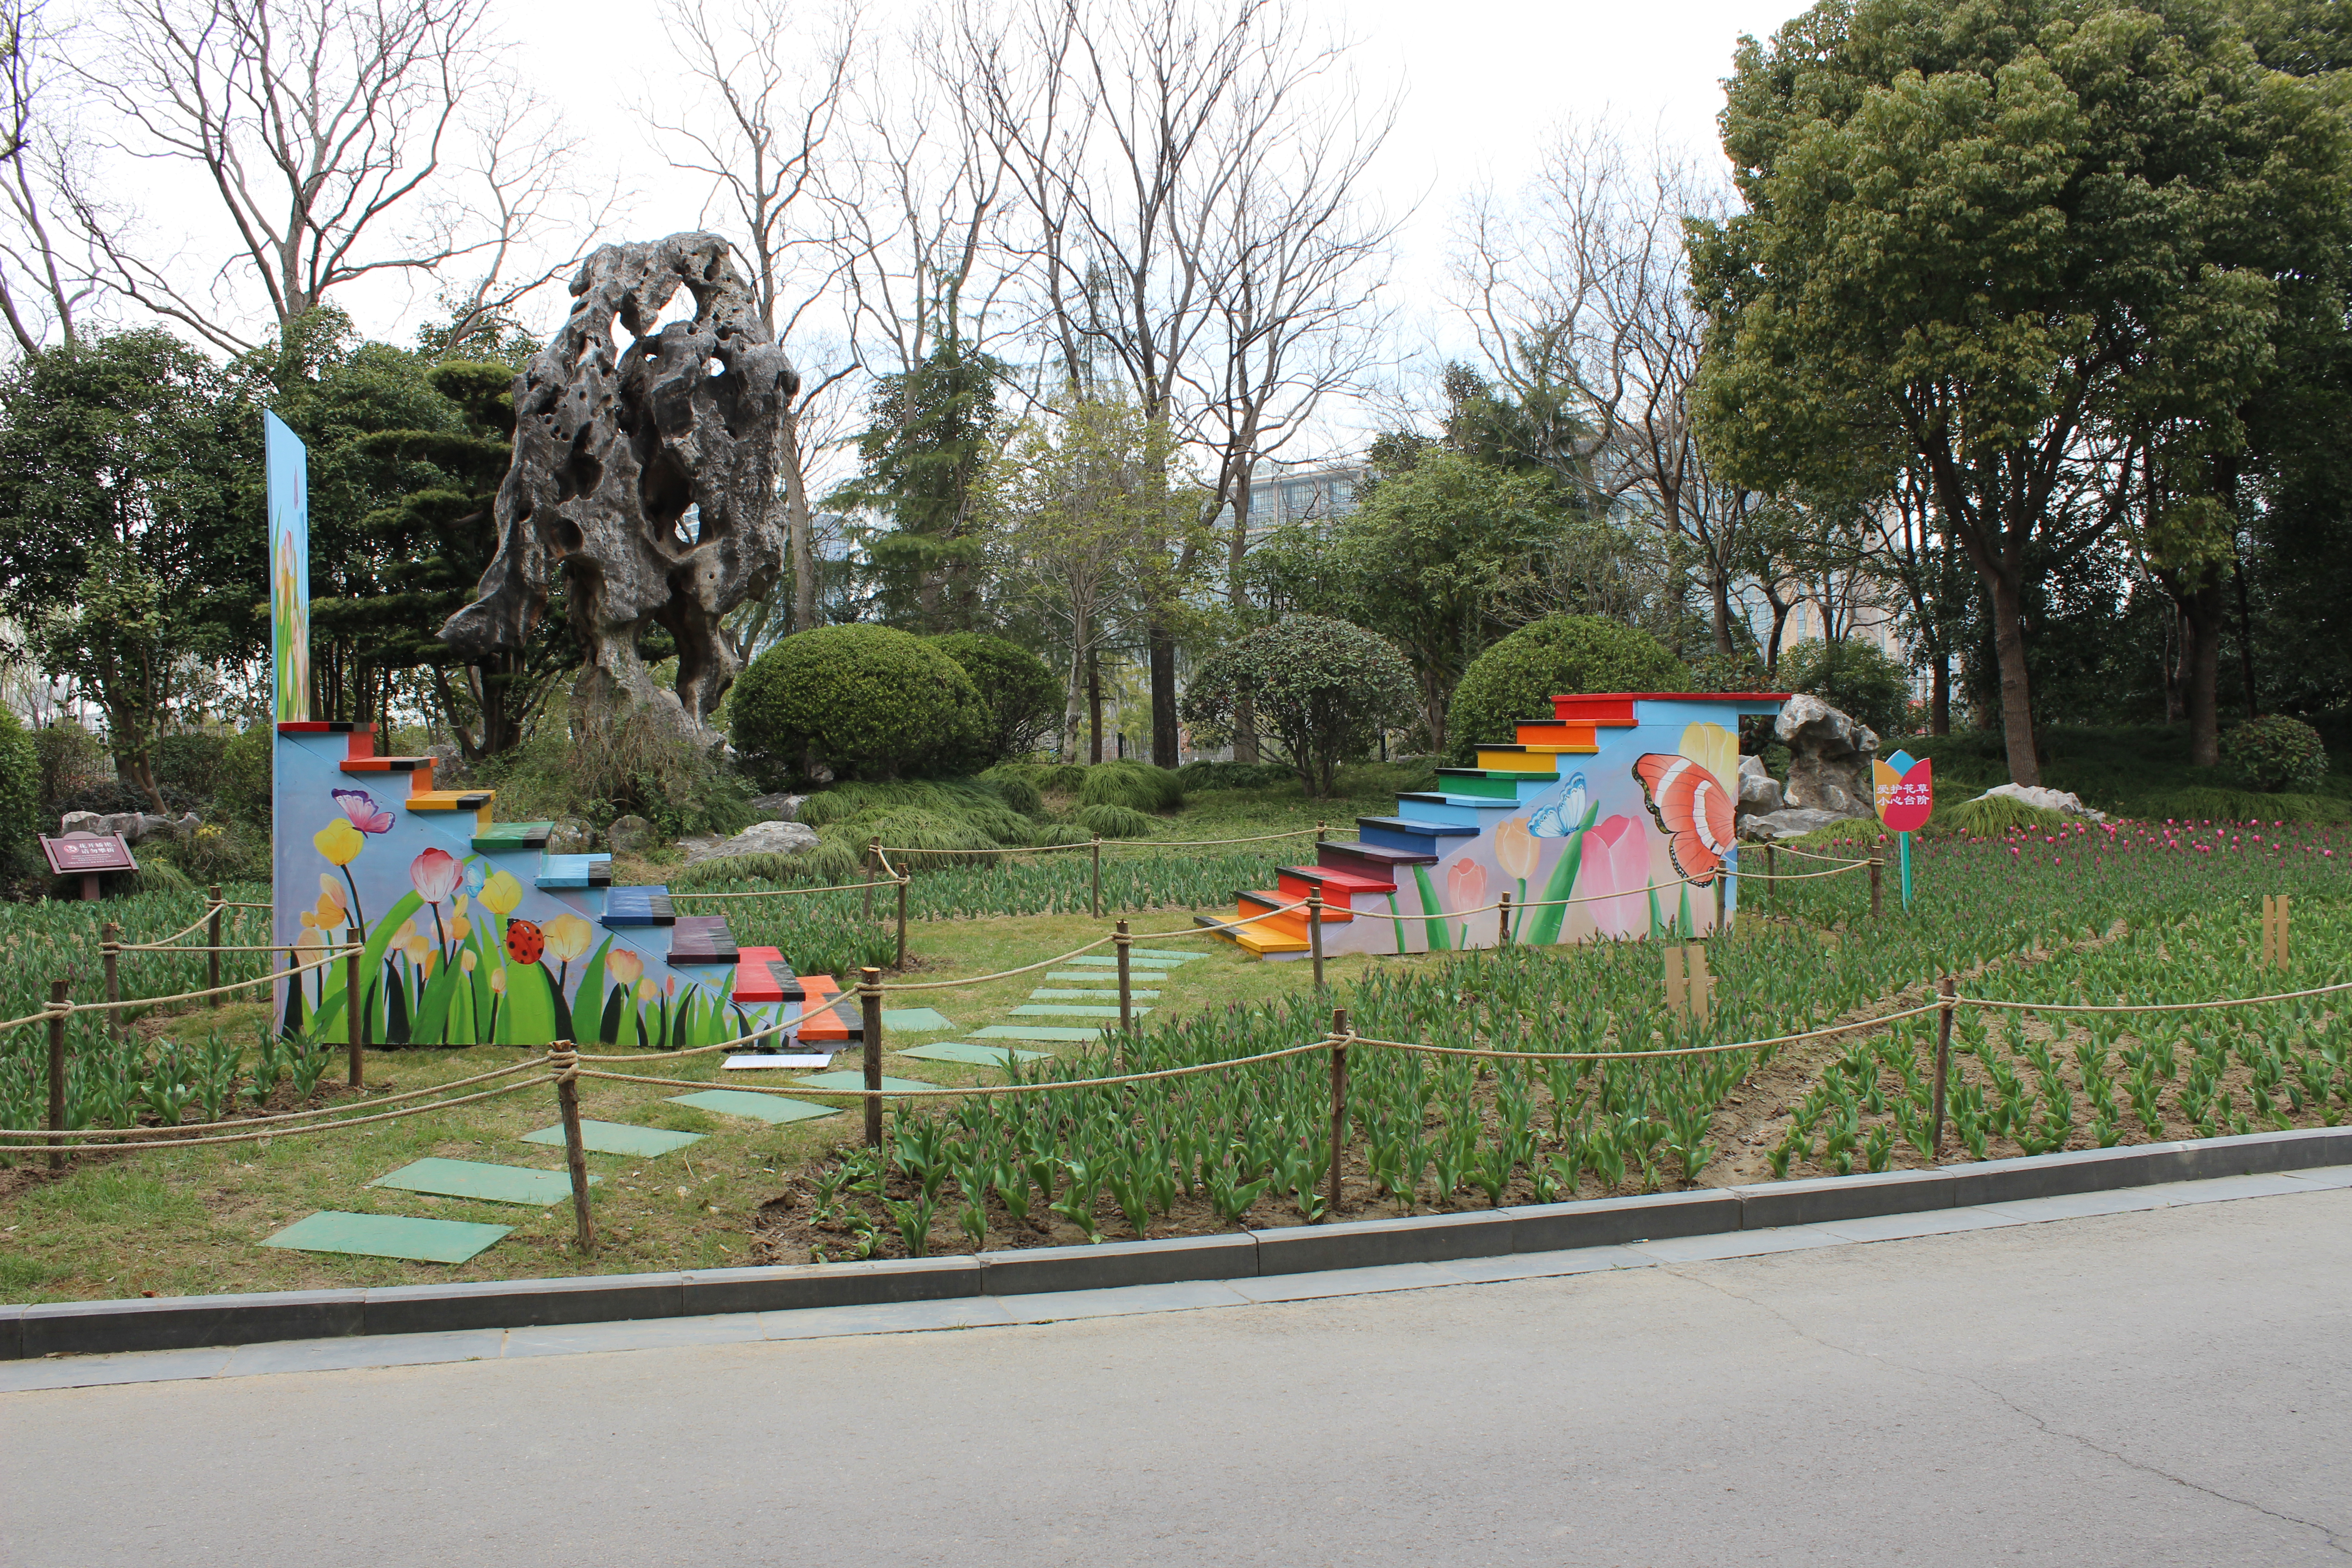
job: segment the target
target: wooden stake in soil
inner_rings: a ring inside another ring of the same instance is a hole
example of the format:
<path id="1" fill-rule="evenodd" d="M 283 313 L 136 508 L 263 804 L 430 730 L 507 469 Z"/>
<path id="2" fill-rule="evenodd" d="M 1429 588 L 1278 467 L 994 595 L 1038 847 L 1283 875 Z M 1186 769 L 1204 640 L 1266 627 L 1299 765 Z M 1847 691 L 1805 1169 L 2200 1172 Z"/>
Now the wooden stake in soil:
<path id="1" fill-rule="evenodd" d="M 1326 841 L 1327 828 L 1327 823 L 1319 820 L 1316 826 L 1315 842 L 1318 847 Z"/>
<path id="2" fill-rule="evenodd" d="M 1880 857 L 1874 855 L 1869 858 L 1868 867 L 1870 902 L 1870 918 L 1874 921 L 1881 918 L 1881 877 L 1883 862 Z"/>
<path id="3" fill-rule="evenodd" d="M 1119 1026 L 1123 1033 L 1133 1029 L 1130 960 L 1129 947 L 1131 941 L 1128 921 L 1121 919 L 1116 924 L 1114 938 L 1117 962 Z"/>
<path id="4" fill-rule="evenodd" d="M 1325 987 L 1323 934 L 1321 930 L 1324 902 L 1319 888 L 1310 889 L 1307 901 L 1307 921 L 1312 966 L 1313 985 L 1319 991 Z"/>
<path id="5" fill-rule="evenodd" d="M 899 874 L 897 890 L 897 936 L 898 942 L 897 968 L 903 971 L 907 964 L 908 875 L 903 871 Z"/>
<path id="6" fill-rule="evenodd" d="M 1713 981 L 1707 970 L 1705 946 L 1697 943 L 1677 943 L 1664 947 L 1664 989 L 1666 1007 L 1672 1016 L 1705 1022 L 1711 1016 Z"/>
<path id="7" fill-rule="evenodd" d="M 221 956 L 218 950 L 221 945 L 224 904 L 221 887 L 215 884 L 209 887 L 208 895 L 211 905 L 208 926 L 208 944 L 214 951 L 208 954 L 208 987 L 216 991 L 221 987 Z M 208 1007 L 215 1011 L 224 1005 L 223 998 L 217 994 L 209 999 Z"/>
<path id="8" fill-rule="evenodd" d="M 1102 840 L 1100 833 L 1093 835 L 1091 848 L 1092 869 L 1091 881 L 1092 915 L 1098 919 L 1102 911 L 1101 889 L 1101 855 Z"/>
<path id="9" fill-rule="evenodd" d="M 1942 1153 L 1951 1040 L 1955 1006 L 1956 983 L 1953 976 L 1946 974 L 1938 978 L 1937 1038 L 1934 1071 L 1931 1112 L 1931 1159 L 1940 1159 Z"/>
<path id="10" fill-rule="evenodd" d="M 1714 882 L 1714 924 L 1711 934 L 1721 934 L 1725 929 L 1727 917 L 1728 877 L 1723 868 L 1718 868 Z"/>
<path id="11" fill-rule="evenodd" d="M 355 1091 L 362 1088 L 363 1060 L 369 1012 L 362 983 L 362 952 L 355 945 L 346 957 L 346 1016 L 349 1047 L 349 1086 Z"/>
<path id="12" fill-rule="evenodd" d="M 550 1061 L 557 1075 L 556 1088 L 565 1140 L 567 1163 L 575 1215 L 577 1242 L 583 1257 L 594 1252 L 594 1237 L 576 1080 L 577 1051 L 569 1041 L 551 1047 Z"/>
<path id="13" fill-rule="evenodd" d="M 1334 1010 L 1330 1070 L 1331 1083 L 1331 1114 L 1329 1138 L 1329 1153 L 1325 1209 L 1316 1223 L 1321 1223 L 1336 1213 L 1339 1202 L 1341 1181 L 1341 1157 L 1344 1143 L 1348 1069 L 1347 1061 L 1348 1012 L 1343 1008 Z"/>
<path id="14" fill-rule="evenodd" d="M 1766 868 L 1766 884 L 1764 891 L 1764 908 L 1768 913 L 1772 907 L 1773 892 L 1773 882 L 1777 875 L 1777 850 L 1775 845 L 1768 844 L 1765 847 Z"/>
<path id="15" fill-rule="evenodd" d="M 66 1013 L 53 1012 L 47 1025 L 48 1063 L 48 1128 L 54 1134 L 64 1131 L 66 1072 L 65 1068 Z M 66 980 L 52 980 L 50 1001 L 54 1007 L 67 1003 L 68 984 Z M 51 1171 L 62 1170 L 67 1158 L 58 1140 L 53 1138 L 49 1162 Z"/>
<path id="16" fill-rule="evenodd" d="M 881 1100 L 883 1047 L 881 1010 L 882 995 L 878 968 L 868 966 L 860 969 L 861 1024 L 865 1088 L 869 1091 L 864 1098 L 864 1121 L 866 1145 L 877 1149 L 882 1146 L 883 1107 Z"/>
<path id="17" fill-rule="evenodd" d="M 1500 892 L 1498 902 L 1498 924 L 1497 945 L 1502 946 L 1511 945 L 1513 940 L 1511 894 L 1507 890 Z"/>
<path id="18" fill-rule="evenodd" d="M 119 976 L 119 926 L 113 922 L 105 922 L 101 929 L 101 952 L 106 999 L 110 1004 L 118 1004 L 121 999 Z M 123 1011 L 118 1007 L 109 1013 L 109 1028 L 119 1043 L 126 1037 L 127 1029 Z"/>
<path id="19" fill-rule="evenodd" d="M 2265 966 L 2284 971 L 2289 967 L 2289 931 L 2288 895 L 2263 896 L 2263 960 Z"/>
<path id="20" fill-rule="evenodd" d="M 878 879 L 881 857 L 878 837 L 869 837 L 866 858 L 866 876 L 862 879 L 866 884 L 863 891 L 864 907 L 862 918 L 870 921 L 872 918 L 873 890 L 872 883 Z"/>

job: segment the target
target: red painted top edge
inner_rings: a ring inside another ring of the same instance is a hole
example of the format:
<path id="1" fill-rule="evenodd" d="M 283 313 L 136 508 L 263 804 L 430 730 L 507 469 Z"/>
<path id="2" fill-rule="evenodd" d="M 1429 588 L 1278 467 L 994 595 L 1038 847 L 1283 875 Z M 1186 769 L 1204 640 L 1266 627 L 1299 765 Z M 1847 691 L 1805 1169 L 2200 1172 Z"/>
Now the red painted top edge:
<path id="1" fill-rule="evenodd" d="M 1640 700 L 1725 701 L 1744 700 L 1786 701 L 1794 694 L 1786 692 L 1617 692 L 1556 694 L 1549 700 L 1553 701 Z"/>

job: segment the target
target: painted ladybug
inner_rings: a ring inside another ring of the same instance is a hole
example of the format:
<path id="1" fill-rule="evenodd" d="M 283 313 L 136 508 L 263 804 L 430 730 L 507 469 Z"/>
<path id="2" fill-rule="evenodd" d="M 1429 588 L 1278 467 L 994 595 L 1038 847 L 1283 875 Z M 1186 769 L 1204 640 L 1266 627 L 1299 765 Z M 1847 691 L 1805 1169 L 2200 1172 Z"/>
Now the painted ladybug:
<path id="1" fill-rule="evenodd" d="M 505 947 L 509 955 L 518 963 L 530 964 L 538 963 L 542 955 L 545 944 L 543 932 L 531 921 L 517 919 L 508 922 L 505 936 Z"/>

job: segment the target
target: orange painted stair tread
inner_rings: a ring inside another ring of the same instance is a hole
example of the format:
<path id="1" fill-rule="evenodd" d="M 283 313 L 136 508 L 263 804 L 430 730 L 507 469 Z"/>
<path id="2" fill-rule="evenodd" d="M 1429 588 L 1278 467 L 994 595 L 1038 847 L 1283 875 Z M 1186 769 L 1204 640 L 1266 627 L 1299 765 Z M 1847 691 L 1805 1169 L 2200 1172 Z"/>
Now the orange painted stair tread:
<path id="1" fill-rule="evenodd" d="M 1281 910 L 1281 913 L 1269 920 L 1260 921 L 1255 923 L 1266 926 L 1293 925 L 1303 931 L 1308 912 L 1306 909 L 1292 907 L 1298 903 L 1298 896 L 1278 889 L 1237 892 L 1237 915 L 1244 918 L 1263 914 L 1271 910 Z M 1332 900 L 1324 905 L 1321 917 L 1324 923 L 1339 923 L 1352 921 L 1354 914 L 1349 905 Z"/>

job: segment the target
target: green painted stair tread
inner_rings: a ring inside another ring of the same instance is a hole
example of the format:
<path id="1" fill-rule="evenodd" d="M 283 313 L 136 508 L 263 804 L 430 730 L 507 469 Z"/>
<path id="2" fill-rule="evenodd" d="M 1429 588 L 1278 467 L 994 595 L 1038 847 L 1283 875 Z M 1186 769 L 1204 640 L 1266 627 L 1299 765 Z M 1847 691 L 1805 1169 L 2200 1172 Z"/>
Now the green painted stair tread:
<path id="1" fill-rule="evenodd" d="M 259 1245 L 289 1249 L 454 1264 L 466 1262 L 512 1232 L 509 1226 L 322 1210 L 264 1239 Z"/>
<path id="2" fill-rule="evenodd" d="M 1000 1025 L 983 1028 L 973 1033 L 973 1039 L 1006 1039 L 1054 1043 L 1094 1041 L 1099 1038 L 1104 1032 L 1101 1028 L 1025 1025 Z"/>
<path id="3" fill-rule="evenodd" d="M 1206 956 L 1201 952 L 1179 950 L 1165 950 L 1129 948 L 1130 957 L 1135 958 L 1162 961 L 1172 963 L 1181 963 Z"/>
<path id="4" fill-rule="evenodd" d="M 658 1157 L 701 1140 L 701 1134 L 585 1119 L 582 1122 L 583 1147 L 591 1152 L 636 1157 Z M 522 1135 L 522 1142 L 562 1147 L 566 1142 L 562 1126 L 556 1125 Z"/>
<path id="5" fill-rule="evenodd" d="M 1019 1005 L 1012 1009 L 1012 1016 L 1018 1017 L 1097 1017 L 1118 1018 L 1121 1010 L 1116 1005 L 1102 1005 L 1047 1003 Z M 1136 1006 L 1129 1009 L 1131 1016 L 1140 1016 L 1153 1010 L 1147 1006 Z"/>
<path id="6" fill-rule="evenodd" d="M 1150 970 L 1155 973 L 1162 973 L 1177 965 L 1180 960 L 1149 959 L 1131 952 L 1130 970 Z M 1089 955 L 1066 960 L 1073 964 L 1101 968 L 1116 969 L 1118 961 L 1115 956 L 1093 956 Z"/>
<path id="7" fill-rule="evenodd" d="M 1118 994 L 1116 988 L 1059 988 L 1041 987 L 1032 991 L 1029 999 L 1033 1001 L 1081 1001 L 1108 999 L 1116 1003 Z M 1156 999 L 1162 994 L 1157 989 L 1140 989 L 1130 987 L 1129 999 Z"/>
<path id="8" fill-rule="evenodd" d="M 864 1089 L 866 1086 L 862 1069 L 844 1069 L 832 1072 L 801 1077 L 793 1080 L 796 1085 L 821 1089 L 847 1090 Z M 896 1078 L 885 1074 L 879 1086 L 886 1090 L 912 1090 L 929 1089 L 940 1087 L 930 1082 Z"/>
<path id="9" fill-rule="evenodd" d="M 1115 983 L 1115 975 L 1106 973 L 1098 970 L 1070 972 L 1049 972 L 1043 978 L 1047 982 L 1082 983 L 1093 986 L 1100 986 L 1108 983 Z M 1146 970 L 1138 973 L 1134 978 L 1155 983 L 1173 977 L 1159 970 Z"/>
<path id="10" fill-rule="evenodd" d="M 911 1048 L 896 1054 L 917 1058 L 956 1062 L 981 1066 L 1003 1067 L 1008 1057 L 1020 1061 L 1045 1059 L 1051 1053 L 1024 1050 L 1006 1045 L 991 1047 L 961 1042 L 945 1042 Z"/>
<path id="11" fill-rule="evenodd" d="M 776 1125 L 839 1114 L 837 1108 L 813 1104 L 783 1096 L 733 1089 L 714 1089 L 670 1098 L 673 1102 L 723 1114 L 763 1121 Z"/>
<path id="12" fill-rule="evenodd" d="M 880 1015 L 884 1028 L 913 1032 L 922 1032 L 954 1029 L 956 1026 L 942 1015 L 930 1007 L 897 1008 L 883 1008 Z"/>
<path id="13" fill-rule="evenodd" d="M 428 1157 L 413 1163 L 376 1179 L 368 1185 L 478 1200 L 548 1206 L 567 1199 L 571 1194 L 569 1173 L 486 1163 Z"/>

